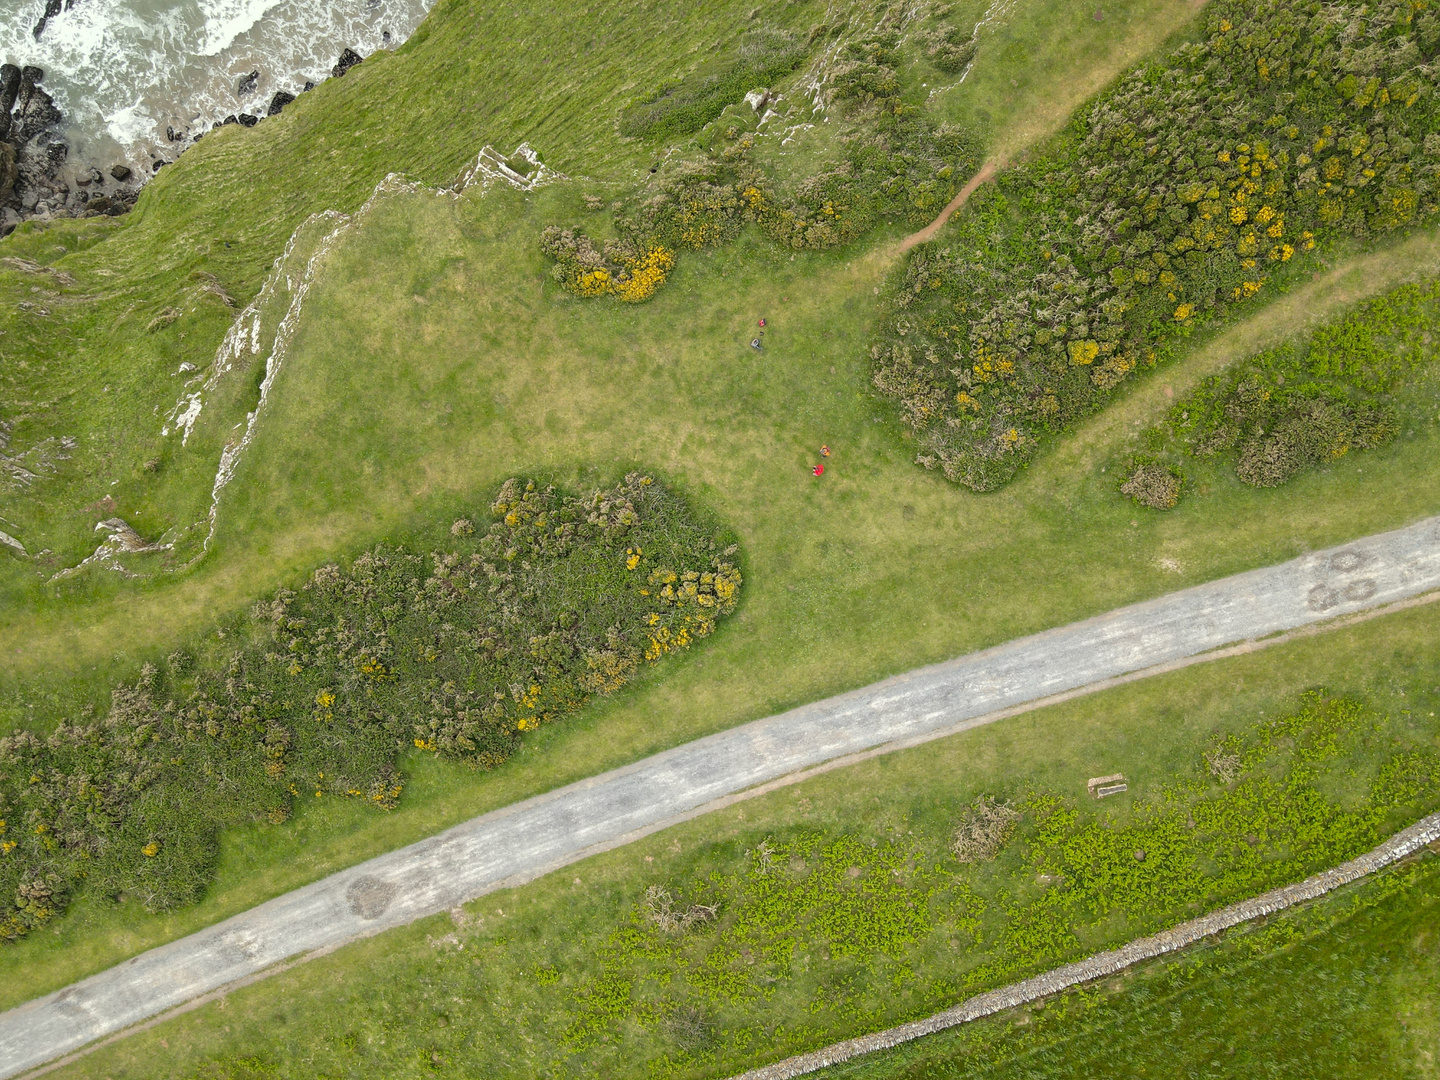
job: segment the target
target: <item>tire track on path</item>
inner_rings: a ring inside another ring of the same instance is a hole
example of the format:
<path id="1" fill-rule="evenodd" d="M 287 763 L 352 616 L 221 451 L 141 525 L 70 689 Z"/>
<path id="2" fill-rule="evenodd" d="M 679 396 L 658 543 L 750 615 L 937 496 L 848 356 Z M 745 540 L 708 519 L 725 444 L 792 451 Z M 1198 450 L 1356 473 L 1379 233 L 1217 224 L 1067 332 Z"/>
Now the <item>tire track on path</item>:
<path id="1" fill-rule="evenodd" d="M 0 1077 L 10 1077 L 277 967 L 442 911 L 487 893 L 525 883 L 560 867 L 822 770 L 973 728 L 1078 693 L 1273 643 L 1278 635 L 1440 597 L 1440 518 L 1191 588 L 889 679 L 858 690 L 718 733 L 473 819 L 440 834 L 330 876 L 0 1015 Z"/>

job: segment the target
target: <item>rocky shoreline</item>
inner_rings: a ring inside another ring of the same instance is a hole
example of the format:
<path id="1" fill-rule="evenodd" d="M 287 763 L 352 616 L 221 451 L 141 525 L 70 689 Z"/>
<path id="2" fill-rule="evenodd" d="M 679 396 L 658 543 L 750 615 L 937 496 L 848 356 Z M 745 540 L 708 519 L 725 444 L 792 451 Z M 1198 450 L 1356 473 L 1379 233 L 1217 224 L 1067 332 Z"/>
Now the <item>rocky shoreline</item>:
<path id="1" fill-rule="evenodd" d="M 7 235 L 23 220 L 122 214 L 135 204 L 140 184 L 130 168 L 118 163 L 106 174 L 93 164 L 70 161 L 69 147 L 59 132 L 64 118 L 51 96 L 41 86 L 43 69 L 0 64 L 0 235 Z"/>
<path id="2" fill-rule="evenodd" d="M 0 237 L 10 234 L 22 221 L 121 215 L 132 208 L 148 176 L 140 175 L 124 163 L 106 164 L 72 159 L 63 131 L 64 117 L 49 93 L 41 87 L 45 72 L 37 67 L 0 63 Z M 279 114 L 296 96 L 277 90 L 263 111 L 233 113 L 211 127 L 235 124 L 251 128 L 265 118 Z M 355 50 L 346 47 L 332 69 L 332 77 L 339 77 L 364 59 Z M 194 135 L 167 129 L 167 135 L 178 153 L 204 137 L 205 131 Z M 241 78 L 236 87 L 237 98 L 253 91 L 259 75 L 257 71 Z M 151 163 L 151 176 L 170 162 L 158 157 Z M 306 83 L 301 93 L 313 89 L 314 83 Z"/>

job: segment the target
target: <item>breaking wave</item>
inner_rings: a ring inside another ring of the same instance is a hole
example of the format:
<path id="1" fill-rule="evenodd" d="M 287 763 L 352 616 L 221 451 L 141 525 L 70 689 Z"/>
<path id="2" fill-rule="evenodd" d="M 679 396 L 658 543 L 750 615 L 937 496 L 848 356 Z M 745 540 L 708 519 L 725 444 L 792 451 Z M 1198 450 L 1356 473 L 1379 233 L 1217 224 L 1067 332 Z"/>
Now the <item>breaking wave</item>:
<path id="1" fill-rule="evenodd" d="M 335 0 L 319 4 L 305 0 L 75 0 L 75 6 L 51 19 L 38 42 L 31 33 L 44 8 L 44 0 L 0 0 L 0 59 L 45 69 L 44 84 L 66 116 L 73 153 L 98 164 L 122 161 L 141 168 L 156 158 L 171 159 L 187 140 L 227 116 L 244 111 L 262 115 L 275 91 L 298 92 L 306 82 L 324 80 L 343 48 L 355 48 L 363 55 L 401 44 L 421 22 L 432 0 Z M 258 71 L 254 86 L 238 92 L 241 78 Z"/>

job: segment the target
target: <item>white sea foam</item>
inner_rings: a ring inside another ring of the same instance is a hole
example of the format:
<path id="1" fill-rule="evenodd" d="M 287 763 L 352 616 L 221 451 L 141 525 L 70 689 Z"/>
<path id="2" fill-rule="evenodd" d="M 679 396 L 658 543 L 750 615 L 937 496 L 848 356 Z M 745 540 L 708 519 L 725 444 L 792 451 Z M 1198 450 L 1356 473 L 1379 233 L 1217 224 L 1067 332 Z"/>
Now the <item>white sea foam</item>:
<path id="1" fill-rule="evenodd" d="M 82 0 L 50 21 L 38 43 L 30 32 L 44 7 L 43 0 L 0 0 L 9 10 L 0 15 L 0 59 L 45 69 L 44 84 L 68 119 L 73 155 L 100 164 L 123 160 L 148 174 L 148 163 L 158 157 L 170 160 L 187 141 L 227 116 L 245 111 L 260 115 L 277 89 L 297 93 L 307 81 L 322 81 L 343 49 L 355 48 L 363 55 L 402 43 L 424 18 L 432 0 L 185 0 Z M 260 72 L 253 92 L 237 95 L 238 80 L 253 71 Z M 167 128 L 179 137 L 171 143 Z"/>
<path id="2" fill-rule="evenodd" d="M 222 0 L 208 11 L 202 33 L 202 40 L 197 50 L 200 56 L 215 56 L 230 47 L 238 36 L 254 28 L 265 14 L 277 5 L 277 0 Z"/>
<path id="3" fill-rule="evenodd" d="M 104 117 L 105 128 L 110 137 L 122 145 L 129 145 L 154 140 L 158 134 L 155 121 L 145 113 L 143 104 L 137 102 L 127 107 L 116 111 Z"/>

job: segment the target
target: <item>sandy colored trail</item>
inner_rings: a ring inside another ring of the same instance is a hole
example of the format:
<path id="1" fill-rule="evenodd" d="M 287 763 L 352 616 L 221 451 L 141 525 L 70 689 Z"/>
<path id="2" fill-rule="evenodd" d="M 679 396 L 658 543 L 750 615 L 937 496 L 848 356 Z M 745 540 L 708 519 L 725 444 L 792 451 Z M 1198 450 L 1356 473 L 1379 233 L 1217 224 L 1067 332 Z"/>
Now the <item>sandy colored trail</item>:
<path id="1" fill-rule="evenodd" d="M 859 690 L 725 731 L 471 820 L 431 838 L 322 879 L 0 1016 L 0 1077 L 9 1077 L 290 960 L 423 918 L 500 888 L 514 885 L 819 769 L 966 730 L 1071 693 L 1189 662 L 1215 650 L 1440 591 L 1440 516 L 1403 529 L 1185 590 L 890 679 Z"/>
<path id="2" fill-rule="evenodd" d="M 917 245 L 932 240 L 955 212 L 959 210 L 978 187 L 993 178 L 999 167 L 995 161 L 987 161 L 931 223 L 922 229 L 904 238 L 897 249 L 902 254 Z"/>

